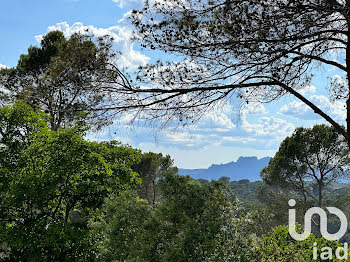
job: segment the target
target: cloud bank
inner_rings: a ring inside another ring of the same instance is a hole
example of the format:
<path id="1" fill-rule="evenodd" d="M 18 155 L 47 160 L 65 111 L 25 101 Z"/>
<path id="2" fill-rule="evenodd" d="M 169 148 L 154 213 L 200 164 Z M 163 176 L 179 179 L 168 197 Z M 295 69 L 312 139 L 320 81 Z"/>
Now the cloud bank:
<path id="1" fill-rule="evenodd" d="M 132 34 L 132 30 L 131 25 L 126 22 L 124 18 L 116 25 L 111 27 L 105 28 L 98 28 L 92 25 L 85 25 L 81 22 L 77 22 L 71 25 L 66 22 L 60 22 L 55 25 L 49 26 L 47 30 L 48 32 L 56 30 L 62 31 L 66 37 L 68 37 L 75 33 L 83 33 L 87 30 L 92 34 L 97 37 L 108 35 L 114 38 L 113 39 L 114 48 L 118 51 L 121 51 L 121 55 L 118 59 L 118 63 L 121 68 L 126 68 L 129 70 L 134 70 L 141 66 L 146 65 L 150 59 L 149 57 L 134 49 L 134 44 L 130 39 Z M 38 42 L 42 39 L 43 35 L 37 35 L 36 38 Z"/>
<path id="2" fill-rule="evenodd" d="M 120 8 L 142 8 L 143 6 L 143 0 L 111 0 L 116 3 L 117 3 Z"/>
<path id="3" fill-rule="evenodd" d="M 327 97 L 323 95 L 313 95 L 308 99 L 312 102 L 327 114 L 328 114 L 336 120 L 339 121 L 344 121 L 346 118 L 346 112 L 345 103 L 338 101 L 333 102 Z M 321 116 L 317 115 L 312 109 L 303 103 L 298 101 L 294 101 L 287 104 L 282 107 L 279 112 L 281 114 L 294 117 L 299 119 L 306 120 L 317 120 L 322 119 Z"/>
<path id="4" fill-rule="evenodd" d="M 0 69 L 9 68 L 9 67 L 0 63 Z"/>

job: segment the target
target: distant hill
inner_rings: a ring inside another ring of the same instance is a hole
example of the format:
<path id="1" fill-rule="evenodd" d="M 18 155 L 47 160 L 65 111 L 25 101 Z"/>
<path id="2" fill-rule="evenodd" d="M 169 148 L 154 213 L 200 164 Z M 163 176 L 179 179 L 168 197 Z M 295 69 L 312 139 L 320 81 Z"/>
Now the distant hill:
<path id="1" fill-rule="evenodd" d="M 214 165 L 216 164 L 211 165 L 208 169 L 179 169 L 179 175 L 189 175 L 193 178 L 198 179 L 200 178 L 210 180 L 214 179 L 216 180 L 223 176 L 230 177 L 231 181 L 237 181 L 243 179 L 249 179 L 250 181 L 254 181 L 261 180 L 260 176 L 260 172 L 263 168 L 267 166 L 270 159 L 270 157 L 267 157 L 259 159 L 256 157 L 241 157 L 235 162 L 231 162 L 224 164 Z"/>

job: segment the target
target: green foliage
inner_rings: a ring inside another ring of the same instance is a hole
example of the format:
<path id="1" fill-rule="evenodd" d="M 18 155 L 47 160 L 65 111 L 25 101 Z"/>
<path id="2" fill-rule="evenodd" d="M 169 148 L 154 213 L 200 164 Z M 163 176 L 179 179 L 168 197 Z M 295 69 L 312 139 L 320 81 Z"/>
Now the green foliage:
<path id="1" fill-rule="evenodd" d="M 40 47 L 32 46 L 28 48 L 28 53 L 21 55 L 16 68 L 0 70 L 0 83 L 4 86 L 12 101 L 20 99 L 34 107 L 39 108 L 50 115 L 50 128 L 54 130 L 64 127 L 72 127 L 76 122 L 86 121 L 95 128 L 109 123 L 109 117 L 102 107 L 109 103 L 111 99 L 112 85 L 118 83 L 123 86 L 127 81 L 114 63 L 116 54 L 112 50 L 112 39 L 107 36 L 96 39 L 89 35 L 75 33 L 67 40 L 61 31 L 53 31 L 43 36 Z"/>
<path id="2" fill-rule="evenodd" d="M 311 234 L 306 240 L 302 241 L 297 241 L 292 238 L 289 234 L 288 230 L 288 226 L 280 226 L 275 228 L 270 236 L 264 236 L 257 250 L 256 257 L 256 261 L 266 262 L 270 261 L 273 262 L 277 261 L 282 262 L 288 262 L 292 261 L 301 262 L 316 261 L 313 258 L 313 253 L 314 243 L 317 243 L 318 259 L 317 261 L 332 261 L 327 259 L 325 260 L 319 260 L 320 258 L 321 251 L 323 247 L 328 247 L 332 248 L 333 252 L 333 261 L 345 261 L 341 260 L 335 259 L 335 252 L 336 248 L 343 245 L 336 241 L 329 241 L 322 238 L 317 238 Z M 300 232 L 300 226 L 296 229 Z"/>
<path id="3" fill-rule="evenodd" d="M 224 176 L 221 177 L 217 180 L 227 184 L 230 182 L 230 177 Z M 249 183 L 249 180 L 248 181 Z"/>
<path id="4" fill-rule="evenodd" d="M 270 161 L 268 166 L 262 170 L 261 176 L 267 184 L 276 185 L 289 190 L 297 192 L 303 196 L 305 204 L 309 197 L 319 206 L 323 205 L 324 190 L 326 186 L 330 185 L 346 175 L 346 171 L 349 167 L 349 152 L 347 144 L 334 127 L 329 127 L 325 125 L 317 125 L 312 128 L 300 128 L 296 129 L 291 137 L 287 137 L 281 144 L 279 149 L 275 156 Z"/>
<path id="5" fill-rule="evenodd" d="M 32 110 L 31 107 L 21 102 L 19 102 L 10 107 L 0 107 L 0 136 L 1 134 L 0 143 L 0 172 L 1 170 L 0 189 L 2 192 L 7 188 L 12 178 L 12 175 L 17 172 L 23 164 L 21 160 L 21 153 L 33 142 L 35 134 L 41 131 L 47 131 L 47 116 L 38 110 Z M 0 213 L 7 213 L 2 204 L 0 206 Z M 3 198 L 0 198 L 0 202 L 2 203 Z"/>
<path id="6" fill-rule="evenodd" d="M 142 155 L 141 161 L 137 164 L 133 166 L 133 170 L 139 174 L 142 179 L 142 183 L 138 189 L 138 195 L 143 199 L 147 200 L 150 204 L 154 205 L 159 196 L 156 184 L 158 179 L 163 175 L 169 172 L 173 173 L 177 173 L 177 168 L 173 166 L 173 161 L 169 155 L 164 156 L 160 153 L 158 154 L 150 152 Z"/>
<path id="7" fill-rule="evenodd" d="M 202 178 L 196 180 L 202 184 L 210 183 L 209 182 L 209 180 L 205 179 L 200 179 Z"/>
<path id="8" fill-rule="evenodd" d="M 77 127 L 55 131 L 48 128 L 45 115 L 22 103 L 17 103 L 0 109 L 0 142 L 1 146 L 0 157 L 1 164 L 0 173 L 1 177 L 0 198 L 0 237 L 6 244 L 9 253 L 7 259 L 13 261 L 86 261 L 95 258 L 95 252 L 92 247 L 91 237 L 86 221 L 95 214 L 109 195 L 123 190 L 127 188 L 135 188 L 139 182 L 138 175 L 132 171 L 131 166 L 137 163 L 141 156 L 139 151 L 113 141 L 106 143 L 89 142 L 83 139 L 84 129 Z"/>
<path id="9" fill-rule="evenodd" d="M 34 110 L 29 106 L 22 102 L 17 102 L 11 107 L 0 107 L 0 125 L 1 143 L 9 150 L 14 150 L 13 153 L 17 151 L 18 153 L 22 148 L 28 146 L 32 142 L 33 136 L 36 133 L 47 128 L 47 122 L 49 117 L 43 113 L 39 110 Z"/>
<path id="10" fill-rule="evenodd" d="M 41 48 L 34 46 L 30 46 L 28 49 L 28 54 L 22 54 L 18 62 L 17 70 L 24 74 L 29 73 L 40 75 L 40 70 L 47 69 L 49 66 L 52 58 L 57 56 L 59 52 L 60 46 L 66 42 L 66 40 L 62 32 L 58 31 L 52 31 L 45 35 L 41 41 Z"/>
<path id="11" fill-rule="evenodd" d="M 331 246 L 334 255 L 336 248 L 343 246 L 339 242 L 326 240 L 312 235 L 305 241 L 295 241 L 290 237 L 287 225 L 274 228 L 271 234 L 267 234 L 273 225 L 285 223 L 288 207 L 286 203 L 290 197 L 302 200 L 300 192 L 278 184 L 267 185 L 262 182 L 251 182 L 247 180 L 231 181 L 225 176 L 216 181 L 194 180 L 187 176 L 178 176 L 171 157 L 153 153 L 144 153 L 116 141 L 102 142 L 91 142 L 83 138 L 87 129 L 84 125 L 77 125 L 71 128 L 55 130 L 49 129 L 49 116 L 19 100 L 13 105 L 0 108 L 0 261 L 7 261 L 163 261 L 212 261 L 216 262 L 227 261 L 239 262 L 254 261 L 312 261 L 314 242 L 320 256 L 322 247 Z M 310 153 L 308 160 L 318 160 L 318 166 L 328 170 L 330 161 L 321 166 L 324 155 L 345 157 L 347 150 L 334 152 L 343 144 L 338 135 L 324 126 L 315 126 L 311 135 L 308 129 L 297 129 L 296 145 L 290 137 L 281 146 L 278 156 L 282 156 L 282 148 L 293 154 L 293 146 L 297 153 L 299 143 Z M 340 184 L 330 183 L 341 175 L 342 169 L 332 168 L 334 177 L 324 181 L 325 201 L 341 208 L 342 202 L 349 189 Z M 266 170 L 276 171 L 279 163 L 290 164 L 282 167 L 282 174 L 293 175 L 296 169 L 292 167 L 294 162 L 287 162 L 289 155 L 285 154 L 285 161 L 277 162 L 282 158 L 274 158 Z M 339 222 L 331 216 L 328 223 L 330 231 L 337 230 Z M 298 215 L 303 216 L 302 210 L 312 203 L 308 202 L 306 206 L 297 204 Z M 299 168 L 307 155 L 300 154 L 301 160 L 296 163 Z M 322 141 L 315 145 L 309 141 Z M 303 143 L 303 135 L 308 139 Z M 243 206 L 237 198 L 242 198 Z M 349 213 L 348 206 L 345 212 Z"/>
<path id="12" fill-rule="evenodd" d="M 106 213 L 99 221 L 92 221 L 92 225 L 95 229 L 100 240 L 98 246 L 101 253 L 101 260 L 106 261 L 247 261 L 252 251 L 249 245 L 253 242 L 249 236 L 252 232 L 252 216 L 240 216 L 241 210 L 237 204 L 229 202 L 227 187 L 222 183 L 214 181 L 203 185 L 189 177 L 167 174 L 158 181 L 162 201 L 153 208 L 145 201 L 140 199 L 131 193 L 118 195 L 112 200 L 107 200 L 105 209 Z"/>
<path id="13" fill-rule="evenodd" d="M 97 222 L 93 220 L 90 222 L 92 227 L 94 228 L 96 241 L 99 252 L 99 261 L 128 261 L 127 259 L 133 256 L 134 253 L 141 252 L 141 247 L 153 244 L 142 240 L 151 237 L 152 232 L 148 232 L 144 230 L 144 226 L 150 218 L 151 210 L 147 202 L 147 201 L 139 199 L 134 193 L 124 192 L 106 200 L 103 217 Z M 138 257 L 139 261 L 152 261 L 142 257 Z"/>
<path id="14" fill-rule="evenodd" d="M 258 200 L 256 196 L 256 191 L 258 188 L 262 183 L 261 181 L 257 181 L 251 182 L 250 181 L 246 179 L 241 179 L 243 180 L 235 181 L 231 181 L 229 182 L 229 186 L 232 192 L 235 196 L 239 198 L 239 199 L 243 204 L 247 206 L 250 204 L 255 204 L 259 201 Z"/>

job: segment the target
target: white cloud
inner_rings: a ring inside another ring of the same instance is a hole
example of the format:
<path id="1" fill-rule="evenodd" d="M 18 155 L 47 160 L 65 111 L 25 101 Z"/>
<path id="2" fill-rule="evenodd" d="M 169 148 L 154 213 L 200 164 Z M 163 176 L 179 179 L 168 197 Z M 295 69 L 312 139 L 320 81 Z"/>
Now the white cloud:
<path id="1" fill-rule="evenodd" d="M 328 97 L 321 95 L 313 95 L 310 97 L 310 101 L 311 101 L 323 111 L 328 114 L 336 120 L 339 121 L 344 121 L 346 118 L 346 113 L 345 104 L 340 101 L 331 102 Z M 284 106 L 280 109 L 279 113 L 283 114 L 306 120 L 313 120 L 322 118 L 313 112 L 313 110 L 305 104 L 297 101 L 294 101 Z"/>
<path id="2" fill-rule="evenodd" d="M 344 103 L 340 101 L 331 102 L 326 96 L 320 95 L 314 95 L 310 97 L 312 101 L 327 113 L 327 112 L 337 120 L 345 120 L 346 118 L 346 110 L 345 103 Z"/>
<path id="3" fill-rule="evenodd" d="M 122 18 L 118 20 L 118 24 L 122 24 L 126 25 L 124 24 L 128 25 L 130 24 L 130 20 L 132 16 L 132 11 L 134 10 L 129 10 L 128 12 L 124 13 Z"/>
<path id="4" fill-rule="evenodd" d="M 121 8 L 127 7 L 130 8 L 142 8 L 143 6 L 143 0 L 111 0 L 114 2 L 120 5 L 118 6 Z"/>
<path id="5" fill-rule="evenodd" d="M 0 69 L 9 68 L 9 67 L 0 63 Z"/>
<path id="6" fill-rule="evenodd" d="M 114 2 L 118 4 L 119 8 L 139 9 L 139 10 L 143 8 L 144 6 L 144 0 L 111 0 Z M 177 3 L 172 1 L 160 0 L 148 0 L 148 4 L 149 2 L 150 6 L 153 6 L 157 4 L 159 5 L 160 3 L 164 7 L 181 10 L 183 10 L 182 5 L 180 5 Z M 185 5 L 189 6 L 185 1 L 181 3 Z"/>
<path id="7" fill-rule="evenodd" d="M 300 90 L 299 91 L 300 94 L 305 95 L 315 94 L 316 92 L 316 87 L 312 85 L 309 85 Z"/>
<path id="8" fill-rule="evenodd" d="M 133 70 L 140 66 L 146 65 L 150 58 L 145 55 L 134 49 L 134 45 L 130 40 L 132 33 L 132 27 L 123 20 L 120 24 L 107 28 L 98 28 L 91 25 L 87 26 L 80 22 L 77 22 L 71 25 L 66 22 L 61 22 L 54 25 L 48 27 L 48 32 L 56 30 L 62 31 L 66 37 L 68 37 L 75 33 L 79 32 L 83 33 L 87 30 L 92 34 L 97 37 L 108 35 L 113 37 L 114 46 L 117 51 L 121 51 L 122 53 L 121 57 L 118 60 L 120 67 L 128 68 L 129 70 Z M 43 35 L 36 36 L 37 41 L 40 41 L 42 39 Z"/>
<path id="9" fill-rule="evenodd" d="M 235 136 L 225 136 L 221 138 L 224 139 L 222 140 L 229 142 L 233 142 L 237 143 L 238 142 L 244 144 L 246 144 L 252 142 L 256 142 L 257 140 L 256 138 L 252 137 L 237 136 L 233 137 Z"/>
<path id="10" fill-rule="evenodd" d="M 168 138 L 173 142 L 190 143 L 188 142 L 192 143 L 197 140 L 198 141 L 203 140 L 203 135 L 195 134 L 193 135 L 189 133 L 185 132 L 179 132 L 177 133 L 170 133 L 166 134 L 167 139 Z"/>
<path id="11" fill-rule="evenodd" d="M 208 129 L 215 130 L 215 129 L 228 131 L 236 128 L 236 126 L 232 121 L 228 115 L 228 112 L 224 112 L 211 110 L 211 111 L 206 112 L 204 115 L 195 127 L 195 129 L 201 130 L 202 129 Z"/>
<path id="12" fill-rule="evenodd" d="M 271 117 L 261 117 L 255 122 L 249 123 L 243 114 L 242 119 L 242 124 L 238 127 L 230 129 L 226 128 L 212 128 L 208 123 L 208 128 L 195 128 L 185 131 L 181 130 L 175 133 L 167 133 L 159 137 L 159 142 L 164 145 L 185 149 L 198 149 L 210 146 L 233 146 L 240 147 L 238 146 L 265 149 L 269 149 L 277 147 L 282 140 L 293 132 L 295 128 L 293 124 L 279 118 Z"/>
<path id="13" fill-rule="evenodd" d="M 321 117 L 320 116 L 315 114 L 312 109 L 303 103 L 304 102 L 293 101 L 292 102 L 282 107 L 279 112 L 280 113 L 284 115 L 294 116 L 295 117 L 306 120 L 313 120 L 318 119 Z"/>
<path id="14" fill-rule="evenodd" d="M 242 113 L 243 115 L 252 114 L 267 114 L 268 112 L 268 111 L 263 104 L 259 103 L 250 103 L 246 105 L 245 104 L 243 111 L 242 109 Z"/>
<path id="15" fill-rule="evenodd" d="M 332 80 L 331 80 L 333 84 L 339 85 L 342 86 L 346 86 L 347 84 L 345 78 L 346 77 L 343 77 L 337 74 L 336 74 L 332 76 Z"/>
<path id="16" fill-rule="evenodd" d="M 285 137 L 289 135 L 293 132 L 295 128 L 293 124 L 288 122 L 285 120 L 279 118 L 271 117 L 261 117 L 258 121 L 257 123 L 250 123 L 243 117 L 242 125 L 242 129 L 249 133 L 251 133 L 256 136 L 267 136 L 276 138 L 281 137 Z"/>
<path id="17" fill-rule="evenodd" d="M 188 132 L 178 132 L 174 133 L 167 133 L 161 140 L 161 144 L 169 146 L 174 146 L 178 148 L 187 149 L 202 148 L 209 145 L 211 146 L 220 144 L 220 138 L 214 132 L 211 134 L 203 134 L 195 133 L 197 134 L 192 134 Z"/>

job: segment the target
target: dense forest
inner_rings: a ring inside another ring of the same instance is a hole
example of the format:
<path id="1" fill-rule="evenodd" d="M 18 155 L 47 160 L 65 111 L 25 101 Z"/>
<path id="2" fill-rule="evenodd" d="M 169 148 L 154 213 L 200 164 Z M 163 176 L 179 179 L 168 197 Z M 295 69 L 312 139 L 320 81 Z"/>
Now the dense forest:
<path id="1" fill-rule="evenodd" d="M 312 233 L 307 239 L 299 241 L 290 236 L 289 211 L 296 210 L 296 232 L 304 232 L 304 213 L 311 208 L 337 207 L 350 218 L 350 172 L 350 101 L 348 89 L 350 58 L 349 31 L 350 1 L 256 1 L 186 1 L 172 0 L 168 3 L 145 1 L 145 7 L 129 14 L 141 46 L 183 56 L 185 63 L 165 63 L 161 61 L 139 68 L 135 75 L 124 73 L 118 66 L 112 38 L 107 35 L 98 37 L 86 33 L 75 33 L 68 37 L 59 31 L 51 31 L 42 38 L 39 46 L 30 46 L 27 53 L 20 56 L 17 66 L 0 70 L 0 261 L 134 261 L 138 262 L 267 261 L 348 261 L 347 243 L 350 239 L 350 225 L 341 239 L 329 240 L 322 233 L 322 218 L 312 215 Z M 130 116 L 130 124 L 143 120 L 157 130 L 169 127 L 187 126 L 198 121 L 203 114 L 235 96 L 245 103 L 268 103 L 288 93 L 294 96 L 325 120 L 325 124 L 296 128 L 292 134 L 284 139 L 266 167 L 260 171 L 261 181 L 232 180 L 224 176 L 216 180 L 196 179 L 179 174 L 171 156 L 152 152 L 145 152 L 117 141 L 90 141 L 87 134 L 103 129 L 127 112 Z M 342 84 L 332 82 L 330 91 L 335 100 L 346 100 L 347 118 L 338 122 L 298 92 L 311 82 L 314 67 L 322 63 L 344 71 Z M 327 227 L 330 233 L 336 233 L 342 224 L 336 215 L 328 214 Z M 342 64 L 327 56 L 336 52 L 344 54 L 346 48 L 346 57 Z M 296 200 L 296 206 L 289 205 L 291 199 Z"/>
<path id="2" fill-rule="evenodd" d="M 314 190 L 304 203 L 302 193 L 295 189 L 271 183 L 267 180 L 252 182 L 248 180 L 232 181 L 225 176 L 216 181 L 198 180 L 178 175 L 170 156 L 153 153 L 144 153 L 116 141 L 92 142 L 83 138 L 89 127 L 80 122 L 71 127 L 54 130 L 50 129 L 50 117 L 39 109 L 35 109 L 22 101 L 0 108 L 1 160 L 1 256 L 1 261 L 274 261 L 278 257 L 280 261 L 308 261 L 312 255 L 314 241 L 321 247 L 328 246 L 336 248 L 346 241 L 350 234 L 346 234 L 340 242 L 326 240 L 316 234 L 301 242 L 292 239 L 288 233 L 288 207 L 285 202 L 292 197 L 298 200 L 298 211 L 302 211 L 305 206 L 312 206 L 318 191 Z M 350 215 L 350 210 L 343 200 L 348 198 L 350 189 L 348 184 L 333 182 L 323 189 L 323 201 L 328 204 L 339 206 Z M 337 229 L 339 221 L 335 219 L 329 221 L 329 227 Z M 306 188 L 312 190 L 315 186 L 311 179 L 306 179 Z M 267 168 L 271 167 L 274 157 Z M 265 169 L 262 174 L 270 173 Z M 328 131 L 329 127 L 321 126 Z"/>

